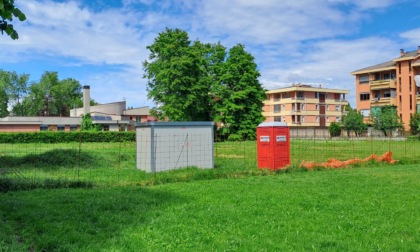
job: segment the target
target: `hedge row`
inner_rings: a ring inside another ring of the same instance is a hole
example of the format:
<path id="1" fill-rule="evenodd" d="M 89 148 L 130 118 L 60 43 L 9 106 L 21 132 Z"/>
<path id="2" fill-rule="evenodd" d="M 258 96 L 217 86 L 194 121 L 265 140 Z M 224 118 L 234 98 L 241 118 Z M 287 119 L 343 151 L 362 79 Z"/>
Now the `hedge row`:
<path id="1" fill-rule="evenodd" d="M 69 132 L 55 131 L 42 131 L 38 132 L 30 132 L 8 133 L 0 133 L 0 143 L 56 143 L 79 142 L 127 142 L 136 140 L 136 134 L 134 131 L 124 132 L 101 131 L 97 132 L 85 131 L 73 131 Z"/>

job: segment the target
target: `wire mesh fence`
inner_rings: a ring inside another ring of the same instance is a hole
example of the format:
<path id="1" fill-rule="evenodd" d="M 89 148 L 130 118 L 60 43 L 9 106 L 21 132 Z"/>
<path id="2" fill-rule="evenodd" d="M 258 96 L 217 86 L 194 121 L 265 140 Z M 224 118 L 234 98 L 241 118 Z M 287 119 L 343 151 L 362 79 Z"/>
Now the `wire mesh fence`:
<path id="1" fill-rule="evenodd" d="M 211 140 L 204 140 L 191 134 L 185 140 L 185 136 L 172 139 L 156 136 L 158 145 L 167 145 L 167 148 L 159 149 L 146 143 L 145 145 L 154 156 L 154 161 L 162 167 L 175 165 L 165 172 L 147 172 L 139 168 L 139 163 L 145 161 L 140 154 L 142 150 L 139 150 L 136 142 L 112 142 L 100 143 L 84 142 L 58 143 L 28 143 L 0 144 L 0 178 L 10 178 L 36 182 L 43 180 L 87 181 L 99 185 L 135 185 L 152 184 L 158 181 L 184 181 L 198 178 L 213 178 L 231 176 L 250 173 L 258 171 L 257 142 L 253 140 L 237 141 L 227 141 L 219 136 L 212 136 Z M 303 161 L 324 162 L 332 158 L 343 160 L 355 158 L 365 158 L 373 154 L 380 155 L 388 151 L 392 152 L 393 158 L 402 163 L 420 163 L 420 141 L 407 140 L 403 138 L 330 138 L 308 137 L 310 138 L 291 138 L 291 167 L 298 167 Z M 210 158 L 214 169 L 196 169 L 201 163 L 208 164 Z"/>

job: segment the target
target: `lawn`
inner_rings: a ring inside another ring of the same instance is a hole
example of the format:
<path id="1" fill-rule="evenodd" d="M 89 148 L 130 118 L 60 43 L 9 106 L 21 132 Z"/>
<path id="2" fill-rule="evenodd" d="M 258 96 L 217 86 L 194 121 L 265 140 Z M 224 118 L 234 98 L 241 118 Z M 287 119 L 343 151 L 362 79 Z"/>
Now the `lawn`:
<path id="1" fill-rule="evenodd" d="M 257 169 L 257 149 L 255 141 L 247 141 L 243 142 L 221 142 L 215 143 L 214 157 L 215 169 L 200 170 L 193 168 L 154 174 L 141 171 L 136 169 L 136 147 L 134 142 L 116 143 L 80 143 L 42 144 L 38 143 L 32 144 L 0 144 L 0 177 L 3 171 L 3 177 L 20 178 L 38 183 L 46 179 L 51 180 L 79 181 L 92 183 L 96 186 L 106 186 L 153 185 L 171 182 L 177 182 L 251 176 L 272 174 L 272 172 Z M 291 170 L 296 170 L 303 160 L 309 161 L 324 162 L 332 158 L 343 160 L 355 158 L 365 158 L 373 154 L 381 155 L 391 149 L 394 158 L 403 164 L 420 163 L 420 141 L 395 141 L 390 139 L 380 140 L 347 140 L 314 139 L 310 140 L 291 140 Z"/>
<path id="2" fill-rule="evenodd" d="M 307 251 L 364 251 L 368 250 L 385 251 L 420 251 L 420 170 L 417 165 L 420 161 L 420 142 L 385 140 L 295 140 L 291 142 L 292 163 L 289 169 L 276 172 L 257 168 L 256 142 L 221 142 L 215 144 L 215 169 L 204 169 L 190 168 L 154 174 L 135 169 L 135 143 L 0 144 L 0 251 L 226 251 Z M 334 158 L 342 160 L 367 157 L 372 154 L 380 155 L 389 150 L 393 151 L 394 159 L 400 160 L 394 165 L 372 162 L 336 170 L 322 169 L 307 171 L 298 167 L 302 160 L 321 162 Z"/>
<path id="3" fill-rule="evenodd" d="M 152 186 L 123 186 L 111 187 L 40 189 L 0 193 L 0 251 L 309 251 L 420 251 L 420 170 L 416 164 L 388 164 L 340 169 L 266 174 L 271 176 L 249 176 L 163 184 Z"/>

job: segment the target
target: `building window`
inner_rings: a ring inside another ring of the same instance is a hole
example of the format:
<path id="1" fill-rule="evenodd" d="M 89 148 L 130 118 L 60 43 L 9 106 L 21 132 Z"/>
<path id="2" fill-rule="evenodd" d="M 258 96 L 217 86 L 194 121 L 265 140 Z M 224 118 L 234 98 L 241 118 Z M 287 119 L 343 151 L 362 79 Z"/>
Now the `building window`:
<path id="1" fill-rule="evenodd" d="M 274 118 L 274 122 L 281 122 L 281 117 L 279 116 L 275 116 Z"/>
<path id="2" fill-rule="evenodd" d="M 280 106 L 281 105 L 277 104 L 275 105 L 274 106 L 274 113 L 279 113 L 280 111 Z"/>
<path id="3" fill-rule="evenodd" d="M 316 122 L 319 123 L 319 116 L 316 116 Z"/>
<path id="4" fill-rule="evenodd" d="M 359 78 L 359 84 L 364 84 L 369 83 L 369 75 L 367 74 L 365 75 L 360 75 Z"/>
<path id="5" fill-rule="evenodd" d="M 327 115 L 326 120 L 326 122 L 329 122 L 329 117 Z"/>
<path id="6" fill-rule="evenodd" d="M 301 121 L 304 122 L 305 122 L 305 116 L 302 115 L 301 117 Z"/>
<path id="7" fill-rule="evenodd" d="M 383 77 L 385 81 L 386 80 L 390 79 L 390 73 L 384 73 Z"/>
<path id="8" fill-rule="evenodd" d="M 282 110 L 285 110 L 285 104 L 282 105 Z"/>
<path id="9" fill-rule="evenodd" d="M 75 131 L 79 128 L 78 127 L 77 125 L 70 125 L 70 131 Z"/>
<path id="10" fill-rule="evenodd" d="M 410 74 L 412 70 L 411 67 L 412 69 L 411 65 L 411 61 L 409 61 L 409 70 Z"/>
<path id="11" fill-rule="evenodd" d="M 340 111 L 340 105 L 335 105 L 335 111 Z"/>
<path id="12" fill-rule="evenodd" d="M 368 93 L 361 93 L 360 96 L 360 101 L 369 100 L 370 100 L 370 94 Z"/>
<path id="13" fill-rule="evenodd" d="M 141 122 L 141 118 L 138 116 L 136 116 L 136 122 Z"/>
<path id="14" fill-rule="evenodd" d="M 40 125 L 40 131 L 47 131 L 48 129 L 48 125 Z"/>
<path id="15" fill-rule="evenodd" d="M 402 108 L 402 97 L 403 96 L 399 95 L 399 109 L 401 112 Z"/>
<path id="16" fill-rule="evenodd" d="M 305 110 L 305 104 L 301 104 L 301 110 Z"/>
<path id="17" fill-rule="evenodd" d="M 398 69 L 400 75 L 401 73 L 401 63 L 398 63 Z"/>
<path id="18" fill-rule="evenodd" d="M 335 120 L 336 122 L 340 122 L 341 117 L 340 119 L 340 117 L 336 117 Z"/>
<path id="19" fill-rule="evenodd" d="M 282 116 L 282 121 L 285 122 L 286 122 L 286 120 L 284 116 Z"/>
<path id="20" fill-rule="evenodd" d="M 319 98 L 319 93 L 317 92 L 315 92 L 315 97 L 316 99 Z"/>
<path id="21" fill-rule="evenodd" d="M 274 94 L 274 101 L 279 101 L 280 99 L 280 94 Z"/>
<path id="22" fill-rule="evenodd" d="M 376 80 L 380 80 L 381 78 L 381 77 L 380 73 L 376 73 L 375 72 L 374 77 L 375 82 Z"/>
<path id="23" fill-rule="evenodd" d="M 412 89 L 412 80 L 410 75 L 409 77 L 409 90 L 411 93 Z"/>
<path id="24" fill-rule="evenodd" d="M 315 110 L 318 111 L 319 109 L 319 105 L 317 103 L 315 106 Z"/>
<path id="25" fill-rule="evenodd" d="M 399 92 L 401 92 L 401 77 L 399 77 Z"/>
<path id="26" fill-rule="evenodd" d="M 64 131 L 65 130 L 65 126 L 63 125 L 57 125 L 57 131 Z"/>
<path id="27" fill-rule="evenodd" d="M 410 110 L 412 110 L 412 95 L 410 95 L 410 99 L 409 103 L 410 107 Z"/>
<path id="28" fill-rule="evenodd" d="M 109 131 L 109 125 L 103 125 L 103 131 Z"/>

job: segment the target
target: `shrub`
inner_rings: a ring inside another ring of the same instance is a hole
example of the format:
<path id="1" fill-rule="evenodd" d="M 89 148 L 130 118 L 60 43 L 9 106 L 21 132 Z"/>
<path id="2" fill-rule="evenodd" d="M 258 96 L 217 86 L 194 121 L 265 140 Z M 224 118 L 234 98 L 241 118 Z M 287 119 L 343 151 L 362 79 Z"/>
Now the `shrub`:
<path id="1" fill-rule="evenodd" d="M 341 127 L 338 123 L 334 122 L 332 122 L 329 127 L 328 129 L 331 136 L 332 137 L 340 136 L 341 134 Z"/>
<path id="2" fill-rule="evenodd" d="M 132 142 L 136 140 L 136 134 L 134 131 L 124 132 L 101 131 L 97 132 L 93 131 L 74 131 L 70 132 L 54 131 L 43 131 L 39 132 L 30 132 L 8 133 L 0 133 L 0 143 L 57 143 L 80 142 Z"/>

